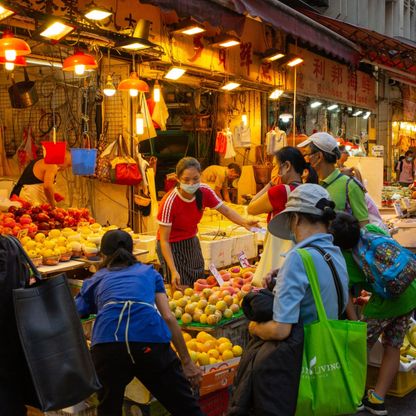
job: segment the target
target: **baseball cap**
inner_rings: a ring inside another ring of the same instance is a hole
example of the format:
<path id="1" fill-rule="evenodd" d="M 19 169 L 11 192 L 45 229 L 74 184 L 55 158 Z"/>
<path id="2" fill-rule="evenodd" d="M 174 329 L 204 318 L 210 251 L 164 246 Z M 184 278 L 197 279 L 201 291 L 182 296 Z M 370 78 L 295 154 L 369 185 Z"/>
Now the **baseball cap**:
<path id="1" fill-rule="evenodd" d="M 306 140 L 300 143 L 297 147 L 304 147 L 312 143 L 318 148 L 322 151 L 332 155 L 336 155 L 335 150 L 338 146 L 337 142 L 333 136 L 325 132 L 318 132 L 313 134 Z"/>
<path id="2" fill-rule="evenodd" d="M 131 235 L 124 231 L 120 230 L 110 230 L 105 233 L 102 239 L 101 244 L 101 251 L 104 255 L 109 256 L 113 254 L 117 249 L 122 248 L 126 249 L 127 251 L 132 252 L 133 250 L 133 243 Z"/>
<path id="3" fill-rule="evenodd" d="M 310 214 L 321 216 L 324 214 L 324 210 L 330 200 L 329 194 L 324 188 L 319 185 L 313 184 L 302 184 L 297 187 L 290 193 L 286 204 L 286 208 L 272 219 L 268 225 L 268 229 L 270 233 L 280 238 L 288 240 L 290 239 L 290 225 L 288 219 L 288 213 L 295 212 Z"/>

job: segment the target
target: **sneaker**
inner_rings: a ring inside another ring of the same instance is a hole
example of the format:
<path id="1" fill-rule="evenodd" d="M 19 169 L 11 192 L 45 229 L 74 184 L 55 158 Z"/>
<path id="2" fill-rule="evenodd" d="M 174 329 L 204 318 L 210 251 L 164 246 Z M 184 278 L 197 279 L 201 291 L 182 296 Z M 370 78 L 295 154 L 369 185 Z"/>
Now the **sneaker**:
<path id="1" fill-rule="evenodd" d="M 367 410 L 370 414 L 381 416 L 388 415 L 388 413 L 385 406 L 385 403 L 372 403 L 367 397 L 363 399 L 362 403 L 366 411 Z"/>
<path id="2" fill-rule="evenodd" d="M 357 412 L 361 412 L 365 410 L 365 408 L 362 402 L 362 400 L 357 406 L 356 412 L 359 413 Z"/>

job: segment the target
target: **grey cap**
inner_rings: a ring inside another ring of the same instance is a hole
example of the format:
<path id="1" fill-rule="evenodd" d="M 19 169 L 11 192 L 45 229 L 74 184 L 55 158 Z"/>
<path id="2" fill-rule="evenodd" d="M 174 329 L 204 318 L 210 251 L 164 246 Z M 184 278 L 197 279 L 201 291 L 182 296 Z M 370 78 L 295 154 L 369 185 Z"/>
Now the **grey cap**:
<path id="1" fill-rule="evenodd" d="M 288 240 L 290 239 L 290 225 L 288 219 L 288 213 L 293 212 L 297 212 L 317 215 L 321 217 L 325 211 L 317 206 L 322 199 L 330 200 L 329 194 L 322 186 L 314 184 L 302 184 L 296 188 L 290 193 L 286 204 L 286 208 L 272 219 L 268 225 L 268 229 L 271 234 L 280 238 Z"/>
<path id="2" fill-rule="evenodd" d="M 313 134 L 306 140 L 300 143 L 297 147 L 304 147 L 312 143 L 318 148 L 322 151 L 332 155 L 336 155 L 335 150 L 338 146 L 337 142 L 333 136 L 325 132 L 318 132 Z"/>

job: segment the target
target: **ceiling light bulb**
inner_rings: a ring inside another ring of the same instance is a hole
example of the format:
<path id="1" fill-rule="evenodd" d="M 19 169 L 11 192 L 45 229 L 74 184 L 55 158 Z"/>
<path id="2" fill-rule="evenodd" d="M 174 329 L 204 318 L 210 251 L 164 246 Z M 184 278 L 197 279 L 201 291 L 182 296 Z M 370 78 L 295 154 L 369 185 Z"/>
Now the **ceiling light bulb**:
<path id="1" fill-rule="evenodd" d="M 289 113 L 283 113 L 279 115 L 279 119 L 280 118 L 282 122 L 287 123 L 293 118 L 293 115 Z"/>
<path id="2" fill-rule="evenodd" d="M 180 78 L 186 71 L 185 69 L 178 67 L 173 67 L 165 74 L 164 78 L 172 80 L 176 80 Z"/>
<path id="3" fill-rule="evenodd" d="M 93 8 L 85 14 L 85 17 L 91 20 L 93 20 L 98 21 L 103 20 L 110 16 L 112 13 L 109 11 L 102 9 L 97 8 Z"/>
<path id="4" fill-rule="evenodd" d="M 360 110 L 356 111 L 356 112 L 351 115 L 353 116 L 358 116 L 362 114 L 364 112 Z"/>
<path id="5" fill-rule="evenodd" d="M 129 93 L 131 97 L 137 97 L 139 92 L 137 89 L 129 89 Z"/>
<path id="6" fill-rule="evenodd" d="M 40 35 L 49 39 L 55 40 L 58 41 L 76 29 L 73 26 L 67 25 L 61 22 L 55 22 L 45 28 L 40 34 Z"/>
<path id="7" fill-rule="evenodd" d="M 272 91 L 269 97 L 269 99 L 274 100 L 276 100 L 280 98 L 280 97 L 284 92 L 283 90 L 279 89 L 274 89 L 276 90 Z"/>
<path id="8" fill-rule="evenodd" d="M 242 114 L 242 122 L 244 126 L 247 126 L 248 124 L 248 117 L 246 113 Z"/>
<path id="9" fill-rule="evenodd" d="M 182 33 L 189 36 L 195 35 L 201 33 L 205 31 L 205 29 L 201 27 L 197 26 L 193 26 L 195 27 L 190 27 L 181 31 L 181 33 Z"/>
<path id="10" fill-rule="evenodd" d="M 242 84 L 234 82 L 233 82 L 229 82 L 227 83 L 221 87 L 223 89 L 229 91 L 234 89 L 240 86 Z"/>
<path id="11" fill-rule="evenodd" d="M 85 65 L 81 64 L 77 64 L 79 65 L 75 65 L 74 70 L 75 74 L 78 75 L 83 75 L 85 72 Z"/>
<path id="12" fill-rule="evenodd" d="M 334 104 L 329 106 L 326 108 L 330 111 L 334 110 L 338 108 L 338 105 L 336 104 Z"/>
<path id="13" fill-rule="evenodd" d="M 3 20 L 15 14 L 15 12 L 11 10 L 4 7 L 5 6 L 0 6 L 0 20 Z"/>
<path id="14" fill-rule="evenodd" d="M 221 43 L 219 43 L 219 46 L 225 48 L 231 47 L 240 44 L 240 42 L 235 40 L 231 40 Z"/>
<path id="15" fill-rule="evenodd" d="M 139 135 L 143 135 L 144 131 L 144 121 L 143 114 L 141 113 L 137 113 L 136 116 L 136 134 Z"/>
<path id="16" fill-rule="evenodd" d="M 272 62 L 282 58 L 285 56 L 283 53 L 278 52 L 278 53 L 273 54 L 264 58 L 264 61 L 268 62 Z"/>
<path id="17" fill-rule="evenodd" d="M 371 114 L 371 111 L 367 111 L 363 117 L 363 119 L 368 119 Z"/>
<path id="18" fill-rule="evenodd" d="M 113 83 L 111 75 L 107 75 L 107 80 L 103 90 L 103 93 L 107 96 L 111 97 L 112 96 L 116 93 L 116 89 Z"/>
<path id="19" fill-rule="evenodd" d="M 303 62 L 303 59 L 299 57 L 297 57 L 293 59 L 288 62 L 287 64 L 289 67 L 293 67 L 298 65 Z"/>
<path id="20" fill-rule="evenodd" d="M 9 71 L 12 71 L 14 69 L 15 65 L 13 62 L 6 62 L 5 65 L 5 69 Z"/>
<path id="21" fill-rule="evenodd" d="M 5 50 L 5 57 L 7 61 L 15 61 L 17 56 L 16 50 L 10 49 L 12 50 Z"/>
<path id="22" fill-rule="evenodd" d="M 153 93 L 153 99 L 155 103 L 156 103 L 160 102 L 161 92 L 160 86 L 158 82 L 156 81 L 154 86 Z"/>
<path id="23" fill-rule="evenodd" d="M 312 108 L 316 108 L 322 105 L 322 102 L 316 101 L 315 101 L 311 103 L 310 106 Z"/>

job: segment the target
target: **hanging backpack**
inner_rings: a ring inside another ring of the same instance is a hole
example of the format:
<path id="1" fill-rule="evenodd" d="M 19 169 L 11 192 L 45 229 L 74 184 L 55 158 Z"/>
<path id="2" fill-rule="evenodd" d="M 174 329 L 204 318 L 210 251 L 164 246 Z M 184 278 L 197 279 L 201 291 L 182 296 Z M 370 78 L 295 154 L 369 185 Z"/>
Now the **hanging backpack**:
<path id="1" fill-rule="evenodd" d="M 362 230 L 359 242 L 353 252 L 354 258 L 357 263 L 363 271 L 374 292 L 384 299 L 395 298 L 399 296 L 406 290 L 416 277 L 416 255 L 407 249 L 403 247 L 395 240 L 391 237 Z"/>

